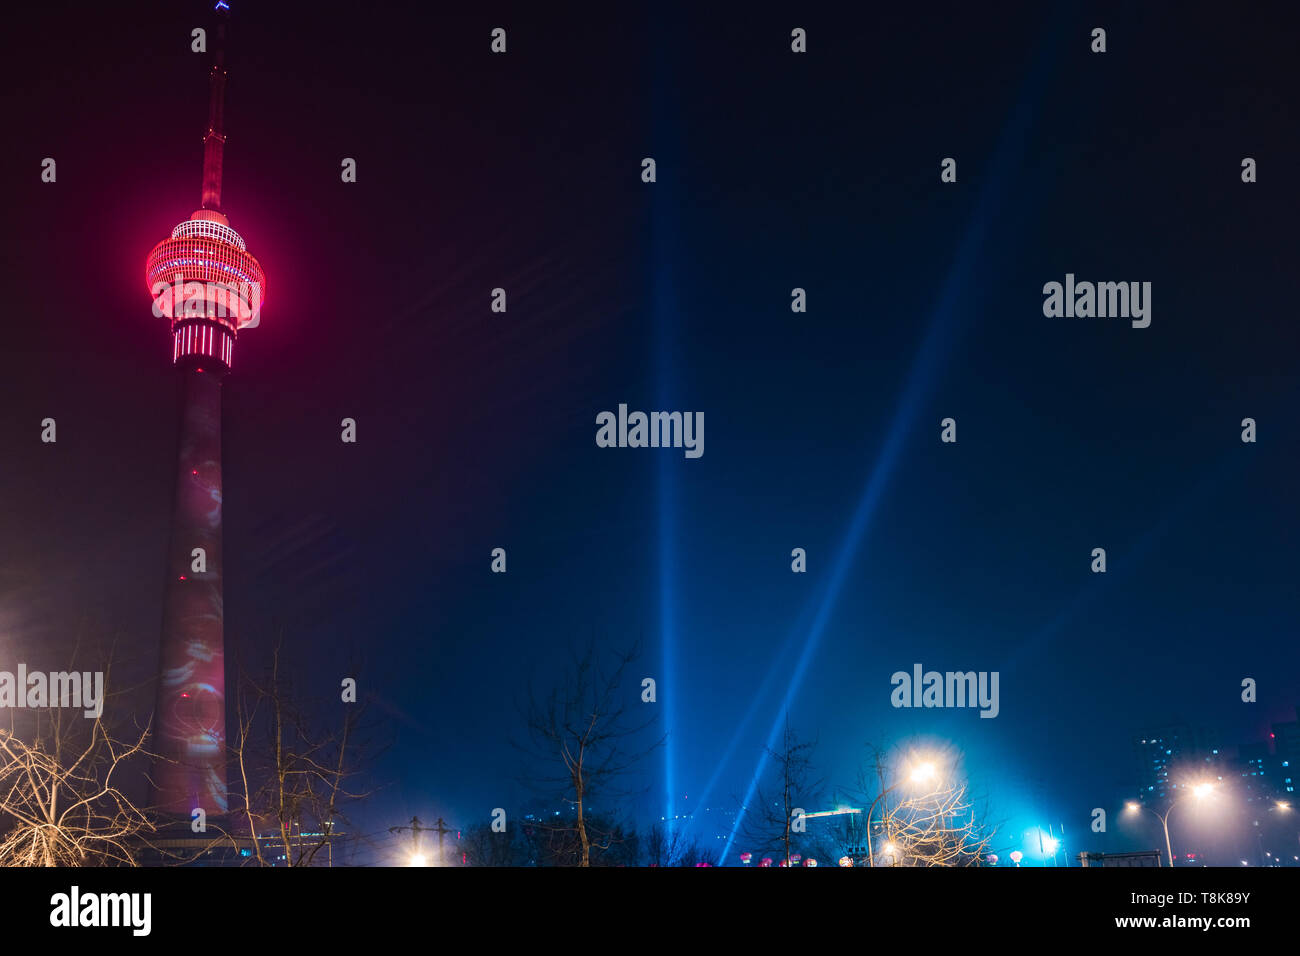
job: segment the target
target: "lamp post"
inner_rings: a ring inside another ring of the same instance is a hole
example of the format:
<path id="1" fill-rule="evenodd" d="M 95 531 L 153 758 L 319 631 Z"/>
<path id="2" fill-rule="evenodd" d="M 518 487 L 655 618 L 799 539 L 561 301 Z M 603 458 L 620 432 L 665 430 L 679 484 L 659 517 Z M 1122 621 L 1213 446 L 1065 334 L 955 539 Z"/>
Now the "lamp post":
<path id="1" fill-rule="evenodd" d="M 1174 857 L 1172 850 L 1168 821 L 1173 809 L 1181 803 L 1186 795 L 1180 798 L 1175 798 L 1166 811 L 1162 814 L 1150 807 L 1146 807 L 1135 801 L 1129 801 L 1125 808 L 1130 812 L 1134 813 L 1144 810 L 1151 813 L 1161 821 L 1166 842 L 1166 848 L 1168 856 L 1168 866 L 1173 866 Z M 1191 787 L 1190 794 L 1199 801 L 1210 795 L 1214 789 L 1213 783 L 1204 782 Z"/>

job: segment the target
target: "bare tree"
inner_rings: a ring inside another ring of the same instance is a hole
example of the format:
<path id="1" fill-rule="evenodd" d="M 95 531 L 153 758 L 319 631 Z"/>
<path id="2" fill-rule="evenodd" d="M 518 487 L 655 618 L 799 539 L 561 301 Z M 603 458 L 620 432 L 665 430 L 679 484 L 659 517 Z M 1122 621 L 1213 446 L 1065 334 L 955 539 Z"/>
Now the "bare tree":
<path id="1" fill-rule="evenodd" d="M 889 865 L 926 866 L 980 866 L 996 829 L 986 824 L 983 812 L 979 814 L 964 782 L 943 783 L 928 792 L 910 795 L 886 811 L 882 823 L 887 842 L 882 852 L 882 862 Z"/>
<path id="2" fill-rule="evenodd" d="M 692 867 L 708 861 L 709 855 L 703 846 L 695 839 L 688 840 L 683 830 L 666 828 L 661 822 L 652 826 L 645 840 L 646 863 L 651 867 Z"/>
<path id="3" fill-rule="evenodd" d="M 779 849 L 786 866 L 790 866 L 795 844 L 807 843 L 801 836 L 807 831 L 803 813 L 820 795 L 823 781 L 811 779 L 812 754 L 816 746 L 816 741 L 802 741 L 791 728 L 787 717 L 780 750 L 766 750 L 772 761 L 769 786 L 757 788 L 753 806 L 741 806 L 743 817 L 741 831 L 754 847 L 760 850 Z"/>
<path id="4" fill-rule="evenodd" d="M 528 757 L 527 784 L 565 803 L 574 813 L 538 821 L 534 826 L 547 837 L 547 852 L 558 861 L 573 859 L 577 866 L 591 867 L 593 854 L 627 842 L 629 832 L 617 822 L 617 815 L 606 811 L 595 817 L 590 811 L 593 798 L 611 801 L 628 793 L 622 782 L 633 766 L 650 754 L 664 739 L 645 744 L 645 735 L 657 717 L 654 708 L 641 702 L 637 687 L 627 687 L 629 666 L 638 658 L 636 646 L 604 662 L 591 644 L 582 654 L 574 654 L 560 685 L 541 701 L 531 692 L 526 712 L 527 743 L 515 745 Z M 649 715 L 638 720 L 629 713 L 633 707 L 646 707 Z"/>
<path id="5" fill-rule="evenodd" d="M 236 695 L 236 726 L 231 751 L 236 782 L 231 794 L 231 817 L 241 820 L 252 848 L 251 861 L 259 865 L 273 865 L 276 854 L 289 866 L 331 865 L 341 825 L 349 825 L 345 808 L 369 794 L 352 786 L 359 771 L 361 744 L 359 733 L 365 713 L 365 703 L 336 703 L 343 709 L 333 729 L 326 729 L 320 713 L 337 702 L 324 700 L 311 709 L 296 693 L 282 666 L 281 644 L 277 642 L 266 677 L 256 681 L 241 668 Z"/>
<path id="6" fill-rule="evenodd" d="M 515 829 L 510 828 L 502 832 L 494 832 L 490 823 L 479 823 L 465 831 L 462 843 L 467 865 L 472 866 L 502 867 L 521 866 L 528 863 L 527 849 L 517 837 Z"/>
<path id="7" fill-rule="evenodd" d="M 867 865 L 875 867 L 874 836 L 885 829 L 883 822 L 878 822 L 877 809 L 884 818 L 889 816 L 891 794 L 906 782 L 902 779 L 888 783 L 888 756 L 887 751 L 868 742 L 868 761 L 858 767 L 856 794 L 865 807 L 865 815 L 861 821 L 852 821 L 854 838 L 850 841 L 852 849 L 857 849 L 865 839 Z"/>
<path id="8" fill-rule="evenodd" d="M 0 730 L 0 866 L 52 866 L 135 865 L 139 839 L 154 829 L 146 815 L 119 787 L 119 780 L 138 757 L 147 757 L 148 726 L 118 738 L 103 719 L 105 701 L 101 700 L 94 717 L 85 717 L 82 708 L 58 706 L 66 701 L 50 699 L 47 706 L 35 712 L 33 729 L 21 735 L 12 728 Z M 110 665 L 103 665 L 104 686 L 110 687 Z"/>
<path id="9" fill-rule="evenodd" d="M 868 866 L 953 866 L 979 865 L 997 828 L 987 822 L 987 805 L 973 798 L 966 783 L 961 780 L 960 755 L 951 751 L 891 755 L 887 749 L 867 744 L 868 758 L 858 769 L 856 788 L 849 790 L 862 805 L 863 811 L 849 823 L 848 856 L 864 853 Z"/>

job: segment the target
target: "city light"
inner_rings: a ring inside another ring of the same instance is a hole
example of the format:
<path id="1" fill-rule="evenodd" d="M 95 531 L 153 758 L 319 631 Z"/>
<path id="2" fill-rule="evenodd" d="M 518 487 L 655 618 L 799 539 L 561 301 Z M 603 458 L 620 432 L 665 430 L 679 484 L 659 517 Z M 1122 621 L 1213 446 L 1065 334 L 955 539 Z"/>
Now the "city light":
<path id="1" fill-rule="evenodd" d="M 936 775 L 936 770 L 933 763 L 929 762 L 925 762 L 917 766 L 911 773 L 910 778 L 913 783 L 924 783 L 934 779 Z"/>

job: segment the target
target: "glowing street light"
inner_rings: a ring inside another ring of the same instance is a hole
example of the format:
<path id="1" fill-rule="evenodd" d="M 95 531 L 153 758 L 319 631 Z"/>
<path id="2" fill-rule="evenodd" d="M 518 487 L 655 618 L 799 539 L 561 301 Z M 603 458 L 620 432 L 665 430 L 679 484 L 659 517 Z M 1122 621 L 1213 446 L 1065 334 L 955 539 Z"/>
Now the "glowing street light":
<path id="1" fill-rule="evenodd" d="M 1173 855 L 1168 824 L 1168 819 L 1173 810 L 1185 797 L 1174 799 L 1165 813 L 1161 814 L 1152 808 L 1146 807 L 1135 801 L 1129 801 L 1126 805 L 1126 811 L 1135 814 L 1143 810 L 1151 813 L 1161 820 L 1166 842 L 1166 849 L 1168 854 L 1169 866 L 1173 866 L 1174 855 Z M 1193 786 L 1190 790 L 1190 794 L 1199 802 L 1210 796 L 1214 793 L 1214 784 L 1210 782 L 1202 782 Z"/>
<path id="2" fill-rule="evenodd" d="M 936 771 L 933 763 L 925 762 L 914 768 L 910 776 L 911 782 L 915 784 L 924 783 L 934 779 L 936 775 Z"/>
<path id="3" fill-rule="evenodd" d="M 424 853 L 416 852 L 411 855 L 408 861 L 408 865 L 412 867 L 424 867 L 428 865 Z"/>

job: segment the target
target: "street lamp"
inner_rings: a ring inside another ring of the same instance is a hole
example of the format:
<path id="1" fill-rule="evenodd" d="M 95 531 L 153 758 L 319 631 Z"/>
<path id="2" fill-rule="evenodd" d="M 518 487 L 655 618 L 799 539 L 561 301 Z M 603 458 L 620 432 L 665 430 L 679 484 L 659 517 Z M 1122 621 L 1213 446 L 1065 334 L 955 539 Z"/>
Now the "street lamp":
<path id="1" fill-rule="evenodd" d="M 423 853 L 417 852 L 411 855 L 408 862 L 408 865 L 414 867 L 422 867 L 427 866 L 427 860 Z"/>
<path id="2" fill-rule="evenodd" d="M 1168 819 L 1174 808 L 1185 799 L 1186 794 L 1181 798 L 1175 798 L 1163 815 L 1152 808 L 1144 806 L 1135 801 L 1130 801 L 1125 805 L 1128 812 L 1135 813 L 1145 810 L 1151 813 L 1161 821 L 1166 841 L 1166 847 L 1168 855 L 1168 865 L 1172 867 L 1174 858 L 1172 849 L 1168 824 Z M 1214 791 L 1214 784 L 1206 781 L 1193 786 L 1189 793 L 1199 801 L 1211 795 Z"/>

